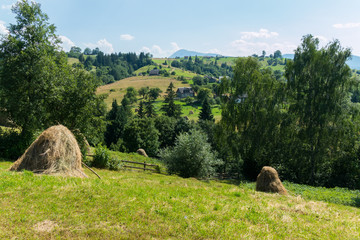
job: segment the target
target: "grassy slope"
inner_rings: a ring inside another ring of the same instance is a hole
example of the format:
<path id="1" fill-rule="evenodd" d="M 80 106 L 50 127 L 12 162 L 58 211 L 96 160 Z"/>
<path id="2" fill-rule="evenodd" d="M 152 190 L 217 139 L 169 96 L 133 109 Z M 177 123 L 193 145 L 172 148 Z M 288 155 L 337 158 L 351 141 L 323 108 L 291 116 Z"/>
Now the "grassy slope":
<path id="1" fill-rule="evenodd" d="M 164 94 L 171 81 L 176 88 L 181 87 L 188 87 L 190 84 L 185 84 L 172 78 L 167 78 L 159 76 L 139 76 L 135 77 L 132 77 L 120 80 L 111 84 L 100 86 L 97 91 L 97 94 L 110 94 L 105 101 L 108 107 L 111 107 L 111 104 L 114 98 L 120 103 L 123 97 L 126 92 L 126 88 L 131 86 L 137 89 L 147 86 L 151 88 L 158 87 L 164 92 L 161 94 Z M 116 91 L 109 91 L 113 89 Z"/>
<path id="2" fill-rule="evenodd" d="M 10 239 L 14 237 L 21 239 L 55 238 L 68 239 L 200 239 L 305 239 L 355 239 L 360 237 L 360 209 L 352 207 L 321 202 L 304 200 L 301 196 L 284 196 L 255 192 L 252 184 L 243 184 L 239 185 L 221 183 L 213 181 L 205 182 L 194 179 L 184 179 L 174 176 L 125 171 L 115 172 L 103 170 L 97 170 L 103 179 L 99 180 L 88 172 L 90 179 L 65 178 L 49 176 L 36 176 L 30 172 L 16 173 L 5 171 L 11 164 L 8 162 L 0 162 L 0 239 Z"/>

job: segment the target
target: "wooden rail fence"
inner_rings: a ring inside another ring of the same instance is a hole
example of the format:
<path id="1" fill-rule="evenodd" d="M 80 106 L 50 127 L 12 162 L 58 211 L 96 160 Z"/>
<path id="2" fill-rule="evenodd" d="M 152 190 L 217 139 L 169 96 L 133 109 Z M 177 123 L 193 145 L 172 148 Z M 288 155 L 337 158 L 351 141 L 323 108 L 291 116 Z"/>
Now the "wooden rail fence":
<path id="1" fill-rule="evenodd" d="M 122 160 L 123 163 L 127 163 L 139 165 L 143 165 L 143 167 L 140 167 L 128 165 L 125 164 L 124 167 L 126 168 L 139 169 L 145 171 L 150 171 L 155 172 L 159 171 L 159 166 L 154 164 L 150 164 L 145 162 L 141 163 L 143 162 L 138 162 L 128 161 Z M 149 167 L 154 167 L 152 168 Z"/>

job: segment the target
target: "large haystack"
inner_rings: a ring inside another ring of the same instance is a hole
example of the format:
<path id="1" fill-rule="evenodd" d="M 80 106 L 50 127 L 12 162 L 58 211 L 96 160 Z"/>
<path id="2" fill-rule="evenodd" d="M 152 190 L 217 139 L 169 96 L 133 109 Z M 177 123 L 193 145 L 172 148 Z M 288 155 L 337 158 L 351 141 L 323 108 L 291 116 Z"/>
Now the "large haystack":
<path id="1" fill-rule="evenodd" d="M 145 157 L 149 157 L 148 156 L 145 150 L 143 149 L 138 149 L 136 152 L 140 155 L 141 155 Z"/>
<path id="2" fill-rule="evenodd" d="M 264 166 L 261 171 L 259 175 L 257 177 L 256 187 L 256 191 L 269 192 L 277 193 L 285 195 L 287 194 L 287 192 L 280 180 L 277 172 L 274 168 L 266 166 Z"/>
<path id="3" fill-rule="evenodd" d="M 49 128 L 42 133 L 31 145 L 19 159 L 11 166 L 10 170 L 13 171 L 29 170 L 37 173 L 79 177 L 87 177 L 83 171 L 81 165 L 82 158 L 80 149 L 74 135 L 67 128 L 62 125 L 58 125 Z"/>

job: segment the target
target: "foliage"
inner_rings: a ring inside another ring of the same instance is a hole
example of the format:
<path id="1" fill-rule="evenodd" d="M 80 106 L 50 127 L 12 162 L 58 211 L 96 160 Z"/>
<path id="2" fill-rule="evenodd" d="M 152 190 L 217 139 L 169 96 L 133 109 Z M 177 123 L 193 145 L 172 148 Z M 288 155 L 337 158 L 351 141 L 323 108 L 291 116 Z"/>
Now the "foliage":
<path id="1" fill-rule="evenodd" d="M 232 147 L 233 155 L 240 155 L 243 162 L 243 173 L 245 177 L 253 180 L 261 170 L 262 166 L 272 164 L 272 158 L 277 158 L 273 151 L 278 148 L 277 144 L 280 137 L 279 123 L 282 118 L 281 107 L 281 103 L 283 100 L 283 86 L 275 79 L 269 70 L 261 70 L 257 59 L 249 57 L 247 58 L 241 58 L 236 61 L 236 65 L 234 69 L 235 73 L 233 81 L 223 80 L 220 88 L 224 98 L 224 103 L 221 122 L 226 130 L 238 134 L 238 146 Z M 232 137 L 233 133 L 227 136 Z"/>
<path id="2" fill-rule="evenodd" d="M 132 104 L 134 103 L 137 102 L 137 97 L 138 93 L 137 90 L 133 87 L 129 87 L 126 89 L 126 93 L 124 97 L 129 99 L 131 105 Z"/>
<path id="3" fill-rule="evenodd" d="M 16 14 L 17 24 L 10 24 L 9 34 L 4 36 L 0 45 L 0 82 L 2 107 L 6 109 L 17 126 L 21 128 L 21 135 L 25 141 L 29 141 L 28 136 L 32 136 L 34 132 L 59 123 L 66 126 L 71 130 L 79 129 L 86 137 L 97 138 L 89 130 L 94 122 L 102 125 L 104 109 L 103 98 L 95 96 L 95 92 L 99 82 L 89 74 L 78 68 L 73 69 L 68 65 L 65 53 L 60 51 L 59 40 L 55 32 L 55 26 L 48 23 L 48 16 L 40 10 L 40 5 L 34 2 L 29 3 L 25 0 L 16 3 L 12 11 Z M 97 130 L 95 135 L 100 136 Z"/>
<path id="4" fill-rule="evenodd" d="M 356 142 L 358 139 L 357 134 L 358 130 L 350 119 L 357 119 L 352 113 L 349 98 L 348 90 L 351 83 L 351 73 L 350 69 L 346 64 L 347 59 L 352 55 L 350 49 L 343 49 L 338 41 L 333 41 L 323 48 L 319 49 L 319 40 L 309 35 L 304 37 L 302 43 L 295 52 L 294 61 L 289 60 L 287 64 L 285 74 L 287 82 L 289 109 L 289 118 L 292 122 L 289 126 L 292 136 L 291 141 L 288 146 L 290 151 L 289 155 L 293 156 L 284 167 L 289 170 L 296 166 L 297 172 L 296 177 L 298 182 L 313 184 L 323 184 L 328 183 L 332 172 L 335 160 L 342 158 L 344 149 L 357 149 Z M 357 154 L 353 155 L 354 160 L 358 159 Z"/>
<path id="5" fill-rule="evenodd" d="M 158 140 L 159 138 L 159 132 L 155 127 L 153 119 L 149 118 L 132 118 L 125 127 L 123 137 L 124 145 L 128 152 L 136 152 L 140 148 L 144 149 L 149 156 L 156 156 L 158 151 L 159 145 L 160 145 Z"/>
<path id="6" fill-rule="evenodd" d="M 214 116 L 212 115 L 211 106 L 210 106 L 208 98 L 205 98 L 202 104 L 202 108 L 199 116 L 199 120 L 203 120 L 214 121 Z"/>
<path id="7" fill-rule="evenodd" d="M 90 164 L 94 167 L 99 168 L 107 168 L 111 158 L 110 155 L 109 151 L 104 145 L 103 147 L 100 143 L 95 149 L 95 152 L 92 163 Z"/>
<path id="8" fill-rule="evenodd" d="M 160 151 L 160 156 L 167 166 L 169 173 L 176 173 L 183 177 L 187 177 L 208 178 L 215 174 L 215 168 L 217 165 L 221 165 L 222 162 L 216 157 L 216 153 L 213 152 L 210 145 L 207 141 L 206 135 L 198 130 L 193 130 L 188 133 L 181 133 L 176 139 L 174 147 L 166 148 Z"/>
<path id="9" fill-rule="evenodd" d="M 162 110 L 165 112 L 166 116 L 170 117 L 174 117 L 176 118 L 180 117 L 181 113 L 181 106 L 174 103 L 176 95 L 176 94 L 174 90 L 174 86 L 172 82 L 169 85 L 169 86 L 166 91 L 167 95 L 164 102 L 167 103 L 162 106 Z"/>

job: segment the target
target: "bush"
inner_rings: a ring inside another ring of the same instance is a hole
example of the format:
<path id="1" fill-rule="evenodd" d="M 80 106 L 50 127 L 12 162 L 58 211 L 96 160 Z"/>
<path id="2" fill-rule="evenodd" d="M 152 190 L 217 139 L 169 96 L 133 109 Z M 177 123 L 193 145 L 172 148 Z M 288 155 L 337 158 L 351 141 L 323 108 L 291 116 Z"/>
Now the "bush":
<path id="1" fill-rule="evenodd" d="M 95 148 L 95 153 L 92 164 L 90 164 L 94 167 L 101 168 L 107 168 L 108 164 L 111 158 L 109 150 L 105 147 L 100 144 Z"/>
<path id="2" fill-rule="evenodd" d="M 210 144 L 207 142 L 207 138 L 205 134 L 198 130 L 190 130 L 190 133 L 181 133 L 177 138 L 175 142 L 175 146 L 170 148 L 166 148 L 160 151 L 160 156 L 161 158 L 167 166 L 169 173 L 173 173 L 178 174 L 182 177 L 188 177 L 207 178 L 215 174 L 215 167 L 222 164 L 221 160 L 217 159 L 216 153 L 212 151 Z"/>
<path id="3" fill-rule="evenodd" d="M 121 169 L 123 164 L 122 163 L 119 159 L 115 157 L 111 157 L 110 152 L 107 148 L 106 146 L 98 145 L 95 149 L 95 153 L 91 166 L 99 168 L 105 168 L 111 170 L 117 170 Z"/>

